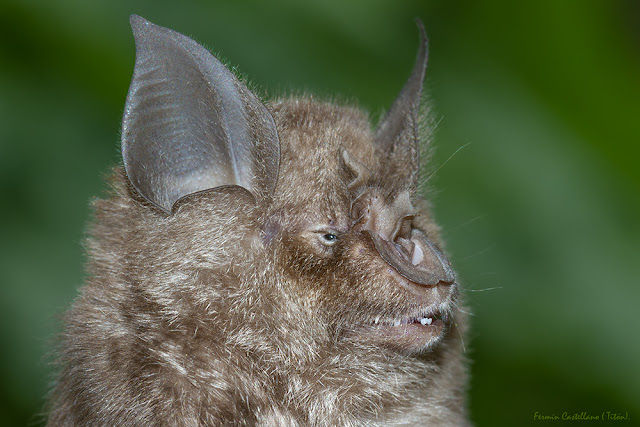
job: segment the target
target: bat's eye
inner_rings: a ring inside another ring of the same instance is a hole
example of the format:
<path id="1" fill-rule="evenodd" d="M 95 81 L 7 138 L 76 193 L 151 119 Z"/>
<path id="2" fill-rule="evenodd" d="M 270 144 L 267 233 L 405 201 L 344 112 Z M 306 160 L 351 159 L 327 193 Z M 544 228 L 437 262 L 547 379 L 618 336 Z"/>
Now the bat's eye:
<path id="1" fill-rule="evenodd" d="M 322 235 L 323 242 L 326 244 L 334 244 L 337 240 L 338 239 L 337 235 L 336 235 L 332 233 L 327 233 Z"/>
<path id="2" fill-rule="evenodd" d="M 326 249 L 335 245 L 338 241 L 340 237 L 340 233 L 333 229 L 329 228 L 320 229 L 315 231 L 319 243 Z"/>

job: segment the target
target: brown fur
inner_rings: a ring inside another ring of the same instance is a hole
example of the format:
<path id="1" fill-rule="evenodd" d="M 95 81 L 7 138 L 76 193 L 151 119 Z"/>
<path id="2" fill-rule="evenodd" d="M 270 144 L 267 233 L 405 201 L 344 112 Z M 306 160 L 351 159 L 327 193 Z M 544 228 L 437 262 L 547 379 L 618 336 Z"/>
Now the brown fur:
<path id="1" fill-rule="evenodd" d="M 466 320 L 457 307 L 458 285 L 421 286 L 419 295 L 400 284 L 404 280 L 380 256 L 366 233 L 356 230 L 354 212 L 365 214 L 375 197 L 389 205 L 408 185 L 397 177 L 399 167 L 376 144 L 367 117 L 361 111 L 305 98 L 284 100 L 267 105 L 277 127 L 281 153 L 277 185 L 268 203 L 257 203 L 248 192 L 233 186 L 194 193 L 178 201 L 168 216 L 133 190 L 122 168 L 112 175 L 112 196 L 94 203 L 95 219 L 88 242 L 89 278 L 67 316 L 59 357 L 61 370 L 50 404 L 49 426 L 124 425 L 211 426 L 228 425 L 296 426 L 403 425 L 465 425 L 465 366 L 461 349 Z M 385 323 L 435 305 L 441 308 L 446 331 L 418 352 L 381 334 L 368 335 L 377 316 Z M 411 202 L 416 208 L 412 226 L 423 230 L 430 240 L 442 245 L 423 199 L 413 193 Z M 331 248 L 318 243 L 318 227 L 337 231 L 340 240 Z M 343 150 L 350 155 L 365 174 L 344 163 Z"/>

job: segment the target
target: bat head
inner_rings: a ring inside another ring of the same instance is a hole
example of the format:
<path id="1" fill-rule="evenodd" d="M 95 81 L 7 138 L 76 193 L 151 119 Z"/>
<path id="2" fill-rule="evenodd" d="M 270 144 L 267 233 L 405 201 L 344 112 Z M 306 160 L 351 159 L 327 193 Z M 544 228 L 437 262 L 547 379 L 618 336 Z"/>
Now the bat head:
<path id="1" fill-rule="evenodd" d="M 367 116 L 358 110 L 303 98 L 263 103 L 240 80 L 202 46 L 186 36 L 133 15 L 131 19 L 137 49 L 135 70 L 126 103 L 122 132 L 122 151 L 126 175 L 142 212 L 155 224 L 155 229 L 190 242 L 187 249 L 158 245 L 175 257 L 185 257 L 200 270 L 223 271 L 226 278 L 214 280 L 225 285 L 228 297 L 243 290 L 237 306 L 247 314 L 267 300 L 272 301 L 271 315 L 310 328 L 318 339 L 394 349 L 410 353 L 426 351 L 446 334 L 457 292 L 456 277 L 443 252 L 436 228 L 418 192 L 420 146 L 418 132 L 420 101 L 427 60 L 427 40 L 420 22 L 421 45 L 412 74 L 384 118 L 372 131 Z"/>

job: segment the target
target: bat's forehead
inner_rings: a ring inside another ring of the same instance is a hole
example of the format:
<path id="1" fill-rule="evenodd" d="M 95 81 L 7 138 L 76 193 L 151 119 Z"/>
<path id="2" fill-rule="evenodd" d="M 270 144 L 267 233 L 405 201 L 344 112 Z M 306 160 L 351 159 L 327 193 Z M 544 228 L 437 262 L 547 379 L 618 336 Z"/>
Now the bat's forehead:
<path id="1" fill-rule="evenodd" d="M 276 189 L 276 199 L 289 206 L 297 206 L 314 217 L 311 221 L 318 221 L 322 218 L 338 222 L 349 215 L 351 204 L 351 196 L 347 189 L 350 179 L 350 172 L 345 165 L 343 151 L 347 151 L 351 157 L 356 158 L 373 170 L 378 167 L 372 133 L 367 115 L 357 109 L 316 102 L 310 99 L 297 99 L 278 102 L 269 106 L 276 124 L 281 148 L 280 164 Z"/>
<path id="2" fill-rule="evenodd" d="M 344 165 L 341 154 L 344 150 L 372 169 L 376 169 L 378 163 L 373 142 L 373 137 L 367 115 L 363 112 L 354 108 L 337 106 L 333 104 L 316 102 L 309 99 L 280 101 L 270 107 L 276 124 L 281 146 L 281 161 L 279 178 L 286 179 L 288 175 L 296 175 L 307 182 L 311 176 L 315 182 L 329 179 L 334 182 L 343 173 Z"/>

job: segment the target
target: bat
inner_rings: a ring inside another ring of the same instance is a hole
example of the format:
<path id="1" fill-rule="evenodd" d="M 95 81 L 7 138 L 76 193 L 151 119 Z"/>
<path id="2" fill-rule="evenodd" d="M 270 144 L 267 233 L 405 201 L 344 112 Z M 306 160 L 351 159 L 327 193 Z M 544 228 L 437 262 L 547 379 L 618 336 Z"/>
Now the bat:
<path id="1" fill-rule="evenodd" d="M 67 314 L 57 354 L 58 371 L 47 409 L 49 426 L 125 425 L 130 426 L 254 426 L 469 425 L 464 396 L 467 378 L 462 338 L 468 325 L 460 303 L 460 285 L 447 257 L 427 199 L 420 193 L 420 153 L 429 144 L 419 126 L 427 119 L 421 111 L 423 82 L 427 64 L 427 40 L 422 23 L 418 22 L 421 40 L 414 69 L 393 104 L 374 128 L 363 110 L 305 96 L 263 101 L 213 55 L 191 38 L 133 15 L 130 20 L 136 43 L 136 61 L 122 119 L 122 164 L 110 175 L 110 196 L 94 202 L 94 217 L 86 244 L 88 255 L 87 280 Z"/>

